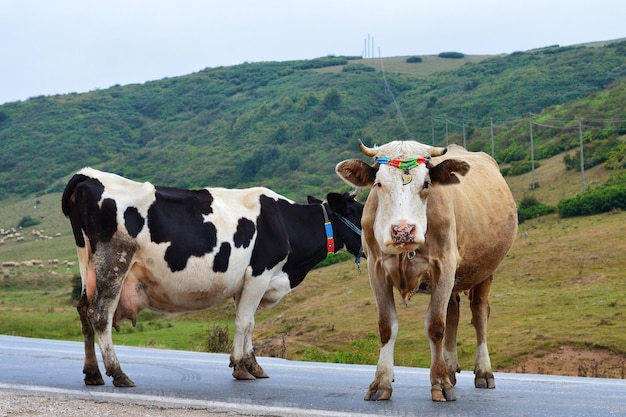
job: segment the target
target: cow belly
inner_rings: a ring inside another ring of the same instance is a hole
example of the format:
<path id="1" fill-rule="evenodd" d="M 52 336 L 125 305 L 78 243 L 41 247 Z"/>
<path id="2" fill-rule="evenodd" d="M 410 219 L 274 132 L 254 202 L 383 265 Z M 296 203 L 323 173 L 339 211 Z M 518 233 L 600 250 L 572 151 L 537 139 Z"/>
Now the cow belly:
<path id="1" fill-rule="evenodd" d="M 116 314 L 120 319 L 127 318 L 133 321 L 138 313 L 145 308 L 166 312 L 179 312 L 200 310 L 214 306 L 233 296 L 241 290 L 244 268 L 236 274 L 210 273 L 205 269 L 188 268 L 184 271 L 176 273 L 160 273 L 148 268 L 144 264 L 136 263 L 132 268 L 124 283 L 121 294 Z"/>

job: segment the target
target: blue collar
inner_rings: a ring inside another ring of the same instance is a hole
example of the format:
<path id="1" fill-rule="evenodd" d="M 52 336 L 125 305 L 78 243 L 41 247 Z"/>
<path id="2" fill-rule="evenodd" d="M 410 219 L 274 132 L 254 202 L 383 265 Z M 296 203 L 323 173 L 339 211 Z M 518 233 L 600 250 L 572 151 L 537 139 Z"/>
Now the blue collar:
<path id="1" fill-rule="evenodd" d="M 325 224 L 324 222 L 326 232 L 327 242 L 326 249 L 327 247 L 327 259 L 333 256 L 335 252 L 335 247 L 333 233 L 332 225 L 329 218 L 327 211 L 323 203 L 321 204 L 324 216 Z"/>

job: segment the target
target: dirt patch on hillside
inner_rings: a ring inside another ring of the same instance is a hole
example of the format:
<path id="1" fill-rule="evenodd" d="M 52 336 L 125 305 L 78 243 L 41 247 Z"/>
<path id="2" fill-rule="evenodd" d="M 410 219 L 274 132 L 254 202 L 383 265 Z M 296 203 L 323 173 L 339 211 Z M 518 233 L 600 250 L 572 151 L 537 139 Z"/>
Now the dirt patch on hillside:
<path id="1" fill-rule="evenodd" d="M 595 349 L 591 350 L 577 349 L 567 346 L 562 346 L 556 351 L 549 352 L 545 351 L 538 352 L 531 357 L 522 358 L 517 365 L 497 370 L 501 372 L 508 372 L 572 376 L 626 379 L 626 355 L 612 352 L 606 349 Z"/>

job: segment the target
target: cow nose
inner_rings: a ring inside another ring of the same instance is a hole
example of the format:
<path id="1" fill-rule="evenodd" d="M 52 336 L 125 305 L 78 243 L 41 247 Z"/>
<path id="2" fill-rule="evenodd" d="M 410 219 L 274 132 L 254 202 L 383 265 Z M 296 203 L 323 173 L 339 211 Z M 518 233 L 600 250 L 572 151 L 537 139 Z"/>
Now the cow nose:
<path id="1" fill-rule="evenodd" d="M 407 224 L 391 224 L 391 236 L 394 242 L 394 244 L 399 245 L 413 243 L 415 242 L 416 225 L 412 223 Z"/>

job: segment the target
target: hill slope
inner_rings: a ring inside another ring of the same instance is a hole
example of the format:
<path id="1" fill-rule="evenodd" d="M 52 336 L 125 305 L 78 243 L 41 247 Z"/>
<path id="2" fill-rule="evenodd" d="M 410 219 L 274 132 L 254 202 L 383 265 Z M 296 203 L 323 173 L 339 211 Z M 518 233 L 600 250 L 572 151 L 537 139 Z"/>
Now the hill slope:
<path id="1" fill-rule="evenodd" d="M 181 187 L 266 185 L 301 201 L 307 193 L 319 194 L 344 185 L 332 172 L 338 160 L 356 156 L 356 138 L 361 137 L 368 143 L 380 143 L 396 139 L 415 138 L 425 142 L 467 141 L 469 149 L 489 150 L 487 124 L 492 117 L 500 121 L 523 118 L 530 112 L 538 114 L 550 106 L 562 106 L 608 88 L 626 76 L 626 41 L 599 47 L 554 47 L 487 58 L 464 64 L 457 69 L 423 75 L 387 70 L 384 77 L 370 66 L 340 57 L 305 61 L 256 63 L 204 70 L 194 74 L 137 85 L 119 86 L 89 93 L 37 98 L 0 106 L 0 198 L 61 190 L 68 175 L 86 164 L 141 180 Z M 495 140 L 498 160 L 506 162 L 527 158 L 527 152 L 521 152 L 519 144 L 528 140 L 518 125 L 499 124 Z M 621 118 L 620 107 L 604 109 L 582 108 L 577 117 Z M 341 72 L 324 72 L 319 68 L 331 68 L 343 67 Z M 465 140 L 461 139 L 461 122 L 465 128 Z M 389 91 L 397 98 L 397 108 Z M 405 119 L 397 117 L 400 108 Z"/>

